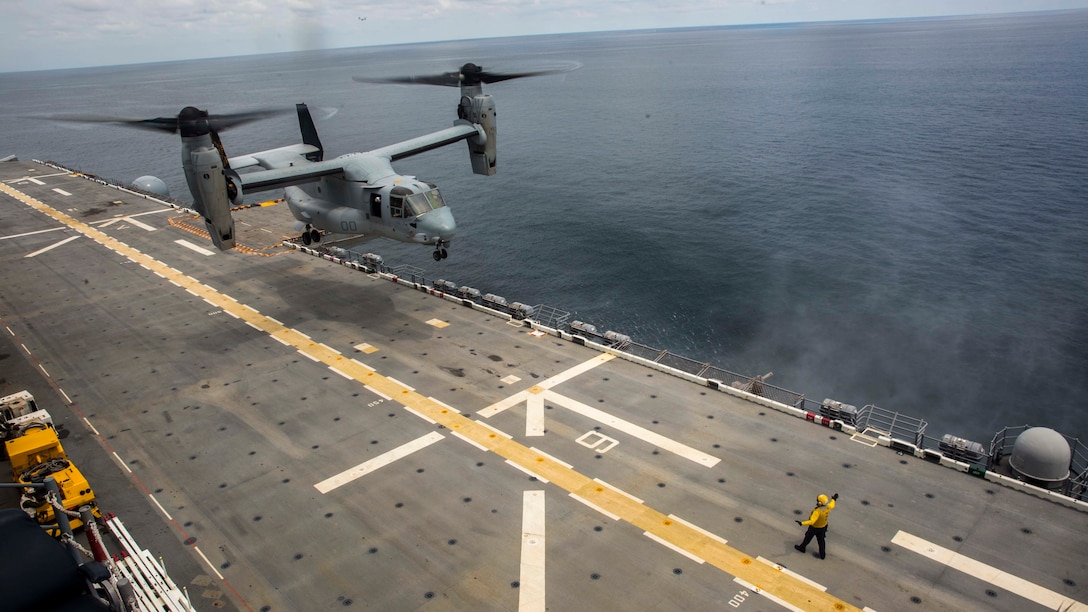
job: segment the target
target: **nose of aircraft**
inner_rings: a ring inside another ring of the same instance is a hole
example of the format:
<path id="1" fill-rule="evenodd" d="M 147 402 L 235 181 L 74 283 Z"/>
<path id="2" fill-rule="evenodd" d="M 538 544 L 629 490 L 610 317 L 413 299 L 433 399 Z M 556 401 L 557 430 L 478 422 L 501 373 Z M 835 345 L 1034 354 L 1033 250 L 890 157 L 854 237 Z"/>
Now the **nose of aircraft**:
<path id="1" fill-rule="evenodd" d="M 418 229 L 422 232 L 441 241 L 448 242 L 456 233 L 456 224 L 452 214 L 447 206 L 430 211 L 418 219 Z"/>

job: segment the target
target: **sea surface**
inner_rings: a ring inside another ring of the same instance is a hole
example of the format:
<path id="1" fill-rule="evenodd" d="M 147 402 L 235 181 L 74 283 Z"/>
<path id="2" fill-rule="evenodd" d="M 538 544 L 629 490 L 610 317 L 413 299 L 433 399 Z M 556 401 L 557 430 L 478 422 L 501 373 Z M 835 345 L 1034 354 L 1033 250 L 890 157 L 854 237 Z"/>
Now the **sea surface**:
<path id="1" fill-rule="evenodd" d="M 1048 426 L 1088 442 L 1088 40 L 1088 11 L 997 16 L 558 35 L 350 49 L 148 64 L 56 71 L 0 74 L 0 155 L 49 160 L 124 182 L 148 173 L 165 179 L 176 197 L 186 199 L 176 138 L 106 125 L 50 122 L 33 117 L 71 113 L 148 117 L 174 115 L 186 104 L 221 112 L 309 103 L 328 156 L 374 148 L 450 126 L 459 95 L 451 88 L 358 84 L 350 78 L 452 71 L 467 61 L 511 71 L 582 63 L 576 72 L 491 85 L 499 113 L 499 163 L 496 177 L 473 176 L 463 144 L 397 162 L 397 170 L 438 184 L 458 221 L 459 233 L 445 262 L 431 261 L 430 249 L 377 240 L 365 246 L 393 264 L 408 263 L 440 277 L 529 304 L 549 304 L 605 330 L 744 374 L 775 372 L 770 382 L 817 400 L 827 397 L 858 405 L 873 404 L 927 420 L 931 437 L 950 433 L 986 444 L 1005 425 Z M 228 154 L 236 155 L 299 141 L 297 123 L 289 114 L 224 133 Z"/>

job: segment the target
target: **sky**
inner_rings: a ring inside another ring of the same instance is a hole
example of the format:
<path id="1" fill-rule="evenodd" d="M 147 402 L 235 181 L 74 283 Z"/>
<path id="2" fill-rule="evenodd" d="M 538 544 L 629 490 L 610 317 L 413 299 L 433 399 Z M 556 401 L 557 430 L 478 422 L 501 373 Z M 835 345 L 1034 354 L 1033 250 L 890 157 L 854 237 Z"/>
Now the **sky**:
<path id="1" fill-rule="evenodd" d="M 322 49 L 526 35 L 679 27 L 853 20 L 979 14 L 1088 8 L 1087 0 L 410 0 L 0 0 L 0 72 L 39 70 Z"/>

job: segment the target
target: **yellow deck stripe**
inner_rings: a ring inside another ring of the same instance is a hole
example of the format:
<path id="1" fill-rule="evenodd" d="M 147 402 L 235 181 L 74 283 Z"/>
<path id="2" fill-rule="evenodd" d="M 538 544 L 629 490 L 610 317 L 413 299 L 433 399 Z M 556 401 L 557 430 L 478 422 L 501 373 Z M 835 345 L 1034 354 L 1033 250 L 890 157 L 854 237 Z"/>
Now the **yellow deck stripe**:
<path id="1" fill-rule="evenodd" d="M 191 278 L 88 225 L 6 185 L 0 184 L 0 190 L 139 264 L 159 273 L 186 290 L 218 304 L 254 327 L 361 382 L 437 423 L 558 486 L 629 523 L 786 602 L 806 610 L 859 610 L 858 608 L 787 574 L 776 570 L 746 554 L 632 498 L 498 433 L 494 430 L 364 367 L 360 364 L 249 307 L 223 297 L 218 291 Z"/>

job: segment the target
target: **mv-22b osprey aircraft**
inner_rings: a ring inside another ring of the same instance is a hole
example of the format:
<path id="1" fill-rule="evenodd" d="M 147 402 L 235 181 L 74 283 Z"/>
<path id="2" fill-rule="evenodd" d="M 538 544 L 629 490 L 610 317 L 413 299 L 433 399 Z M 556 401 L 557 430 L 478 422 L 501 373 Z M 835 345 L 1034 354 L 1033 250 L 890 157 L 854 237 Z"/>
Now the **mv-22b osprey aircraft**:
<path id="1" fill-rule="evenodd" d="M 482 85 L 518 78 L 558 73 L 576 69 L 578 65 L 560 69 L 513 73 L 490 72 L 468 62 L 457 71 L 437 75 L 373 79 L 354 76 L 356 82 L 422 84 L 459 87 L 461 94 L 453 127 L 366 152 L 351 153 L 327 160 L 307 105 L 296 105 L 303 143 L 228 158 L 217 132 L 276 113 L 272 110 L 210 116 L 207 111 L 188 106 L 176 116 L 142 120 L 109 118 L 79 119 L 120 123 L 134 127 L 180 132 L 182 143 L 182 163 L 195 211 L 202 216 L 213 243 L 221 250 L 231 249 L 236 242 L 231 206 L 240 204 L 244 194 L 283 188 L 290 211 L 303 227 L 302 240 L 306 245 L 321 240 L 321 232 L 371 237 L 379 236 L 405 242 L 434 246 L 433 258 L 437 261 L 447 257 L 447 248 L 457 229 L 454 218 L 435 185 L 394 171 L 391 162 L 464 140 L 468 146 L 472 169 L 475 174 L 492 175 L 496 172 L 496 116 L 493 98 L 483 92 Z M 258 167 L 263 169 L 240 174 L 239 170 Z"/>

